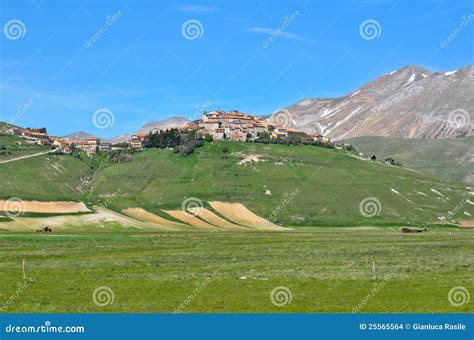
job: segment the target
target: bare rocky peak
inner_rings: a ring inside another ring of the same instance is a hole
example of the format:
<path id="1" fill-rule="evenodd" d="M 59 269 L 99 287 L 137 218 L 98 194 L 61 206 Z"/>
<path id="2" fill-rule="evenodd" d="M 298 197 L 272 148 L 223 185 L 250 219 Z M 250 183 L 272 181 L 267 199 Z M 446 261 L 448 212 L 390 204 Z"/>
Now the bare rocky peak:
<path id="1" fill-rule="evenodd" d="M 287 121 L 292 122 L 293 126 L 309 132 L 327 135 L 335 139 L 340 139 L 366 135 L 391 136 L 410 138 L 438 138 L 443 139 L 464 137 L 473 135 L 474 109 L 474 66 L 470 65 L 462 69 L 443 72 L 431 72 L 418 66 L 407 66 L 383 75 L 342 97 L 336 98 L 310 98 L 304 99 L 280 111 L 291 116 Z"/>

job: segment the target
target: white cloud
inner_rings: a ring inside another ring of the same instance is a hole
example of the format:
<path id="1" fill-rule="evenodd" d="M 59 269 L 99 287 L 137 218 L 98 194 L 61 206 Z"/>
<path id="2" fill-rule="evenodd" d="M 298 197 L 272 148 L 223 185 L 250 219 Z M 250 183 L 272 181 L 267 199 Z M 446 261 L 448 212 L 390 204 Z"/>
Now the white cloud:
<path id="1" fill-rule="evenodd" d="M 299 35 L 287 32 L 281 31 L 279 33 L 277 29 L 269 28 L 265 27 L 261 27 L 255 26 L 257 27 L 253 27 L 246 29 L 246 31 L 259 34 L 271 35 L 274 33 L 278 33 L 279 38 L 280 37 L 290 40 L 304 40 L 304 37 Z"/>
<path id="2" fill-rule="evenodd" d="M 216 8 L 216 6 L 196 5 L 183 5 L 176 8 L 180 11 L 186 12 L 201 13 L 214 11 Z"/>

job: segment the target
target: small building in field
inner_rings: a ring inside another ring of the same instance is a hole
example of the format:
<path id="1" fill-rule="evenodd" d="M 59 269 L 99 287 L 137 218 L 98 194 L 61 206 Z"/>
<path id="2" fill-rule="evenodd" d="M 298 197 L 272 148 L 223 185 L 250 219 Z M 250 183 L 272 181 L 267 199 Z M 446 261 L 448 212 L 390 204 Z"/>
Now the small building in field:
<path id="1" fill-rule="evenodd" d="M 394 165 L 396 164 L 394 159 L 390 157 L 385 159 L 385 163 L 388 165 Z"/>

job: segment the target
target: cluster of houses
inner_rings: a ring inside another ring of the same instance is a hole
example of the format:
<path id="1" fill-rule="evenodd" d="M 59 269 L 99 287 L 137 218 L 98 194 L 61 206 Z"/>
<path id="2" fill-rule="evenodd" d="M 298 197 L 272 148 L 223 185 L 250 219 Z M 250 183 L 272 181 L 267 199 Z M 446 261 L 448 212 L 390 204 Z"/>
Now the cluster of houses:
<path id="1" fill-rule="evenodd" d="M 330 138 L 321 135 L 307 134 L 300 130 L 284 127 L 274 123 L 265 121 L 257 117 L 236 111 L 225 112 L 216 110 L 208 112 L 204 111 L 201 118 L 181 127 L 177 127 L 178 130 L 196 130 L 199 136 L 204 138 L 210 135 L 216 141 L 226 140 L 235 141 L 249 141 L 258 138 L 259 133 L 267 132 L 270 138 L 285 138 L 294 135 L 300 135 L 311 141 L 319 141 L 325 143 L 330 143 Z M 143 131 L 131 136 L 128 141 L 132 148 L 137 149 L 141 148 L 144 140 L 148 133 L 144 132 Z M 158 132 L 158 130 L 151 130 L 149 133 L 153 133 Z"/>
<path id="2" fill-rule="evenodd" d="M 265 121 L 258 117 L 236 111 L 231 111 L 227 112 L 218 110 L 208 112 L 204 111 L 201 119 L 195 120 L 183 126 L 175 128 L 178 130 L 196 130 L 199 136 L 203 138 L 210 136 L 217 141 L 225 140 L 236 141 L 251 141 L 257 139 L 261 133 L 267 133 L 267 136 L 272 139 L 282 139 L 294 136 L 298 136 L 301 140 L 311 142 L 316 141 L 327 144 L 331 143 L 329 137 L 316 134 L 309 134 L 297 129 L 282 126 L 273 122 Z M 99 151 L 106 151 L 112 148 L 111 143 L 103 143 L 97 138 L 89 138 L 82 140 L 74 140 L 69 138 L 59 137 L 48 135 L 44 129 L 40 131 L 36 129 L 24 129 L 12 127 L 6 130 L 6 134 L 17 136 L 25 139 L 28 143 L 42 145 L 51 145 L 57 147 L 62 153 L 71 153 L 73 148 L 81 149 L 87 152 L 88 155 L 92 155 Z M 127 144 L 133 149 L 138 150 L 142 149 L 144 141 L 148 135 L 159 132 L 158 128 L 150 131 L 140 131 L 133 135 L 127 140 Z M 343 147 L 336 142 L 333 145 Z"/>
<path id="3" fill-rule="evenodd" d="M 225 112 L 217 110 L 218 111 L 203 112 L 200 120 L 194 121 L 184 128 L 191 129 L 196 129 L 201 136 L 205 137 L 210 134 L 214 140 L 249 141 L 258 138 L 259 134 L 264 132 L 268 133 L 269 137 L 274 139 L 281 138 L 286 138 L 292 135 L 299 135 L 312 141 L 320 141 L 324 143 L 330 143 L 329 138 L 321 135 L 315 135 L 307 134 L 300 130 L 282 126 L 272 122 L 266 121 L 254 116 L 236 111 Z"/>
<path id="4" fill-rule="evenodd" d="M 19 137 L 25 139 L 27 143 L 41 145 L 50 145 L 57 148 L 61 152 L 65 154 L 71 154 L 73 148 L 82 149 L 89 155 L 95 154 L 98 150 L 103 151 L 111 150 L 112 145 L 109 143 L 101 143 L 100 139 L 96 138 L 90 138 L 82 140 L 77 140 L 49 135 L 45 132 L 41 132 L 36 129 L 29 129 L 13 128 L 6 129 L 5 134 Z"/>

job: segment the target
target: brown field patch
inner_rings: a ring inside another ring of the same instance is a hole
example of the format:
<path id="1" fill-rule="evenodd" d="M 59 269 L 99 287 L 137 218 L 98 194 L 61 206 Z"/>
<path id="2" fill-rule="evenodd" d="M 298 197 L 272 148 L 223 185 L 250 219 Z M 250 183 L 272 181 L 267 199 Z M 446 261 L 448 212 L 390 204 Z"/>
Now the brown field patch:
<path id="1" fill-rule="evenodd" d="M 287 230 L 290 228 L 285 228 L 277 225 L 257 215 L 251 211 L 241 203 L 230 203 L 215 201 L 209 203 L 213 209 L 219 213 L 235 223 L 245 226 L 251 227 L 256 229 L 265 230 Z"/>
<path id="2" fill-rule="evenodd" d="M 189 228 L 188 224 L 178 223 L 180 222 L 171 221 L 160 216 L 152 213 L 142 208 L 136 207 L 132 208 L 122 209 L 122 213 L 144 222 L 149 222 L 154 223 L 158 225 L 166 227 L 179 228 Z"/>
<path id="3" fill-rule="evenodd" d="M 235 224 L 222 218 L 211 211 L 207 209 L 203 208 L 190 208 L 189 210 L 194 214 L 199 216 L 202 219 L 208 222 L 213 225 L 220 227 L 218 228 L 229 229 L 238 229 L 249 230 L 249 228 L 247 227 Z"/>
<path id="4" fill-rule="evenodd" d="M 91 214 L 77 215 L 67 215 L 44 217 L 15 217 L 14 221 L 6 222 L 0 222 L 0 229 L 12 231 L 34 231 L 47 226 L 55 230 L 81 231 L 85 227 L 96 226 L 98 230 L 104 227 L 104 222 L 116 222 L 126 227 L 141 229 L 170 231 L 174 229 L 147 222 L 143 222 L 102 207 L 94 206 L 96 212 Z"/>
<path id="5" fill-rule="evenodd" d="M 464 221 L 459 221 L 459 224 L 464 227 L 474 227 L 474 220 L 462 220 Z"/>
<path id="6" fill-rule="evenodd" d="M 165 212 L 171 216 L 188 224 L 197 228 L 204 229 L 216 229 L 216 227 L 204 221 L 193 215 L 183 211 L 179 210 L 164 210 L 164 213 Z"/>
<path id="7" fill-rule="evenodd" d="M 22 211 L 26 212 L 39 213 L 72 213 L 91 212 L 91 210 L 86 207 L 84 203 L 80 202 L 66 201 L 49 202 L 33 201 L 22 201 L 14 206 L 21 206 Z M 6 200 L 0 200 L 0 211 L 6 211 L 10 205 L 10 202 Z"/>

